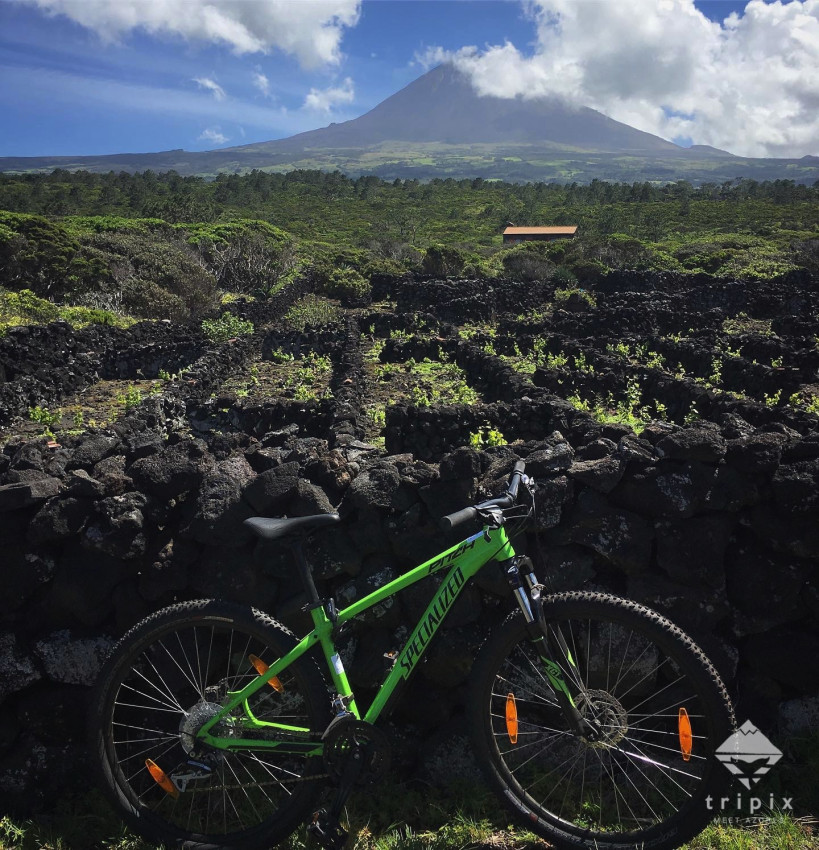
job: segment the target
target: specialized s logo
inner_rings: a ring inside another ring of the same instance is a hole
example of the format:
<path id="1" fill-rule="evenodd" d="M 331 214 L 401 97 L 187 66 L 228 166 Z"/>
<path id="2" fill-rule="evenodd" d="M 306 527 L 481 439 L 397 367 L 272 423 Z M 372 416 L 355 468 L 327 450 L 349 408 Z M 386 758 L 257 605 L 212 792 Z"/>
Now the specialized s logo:
<path id="1" fill-rule="evenodd" d="M 400 660 L 404 679 L 408 677 L 430 641 L 434 635 L 444 617 L 453 604 L 459 592 L 465 581 L 461 568 L 457 567 L 448 579 L 441 587 L 432 604 L 426 613 L 421 623 L 409 640 Z"/>

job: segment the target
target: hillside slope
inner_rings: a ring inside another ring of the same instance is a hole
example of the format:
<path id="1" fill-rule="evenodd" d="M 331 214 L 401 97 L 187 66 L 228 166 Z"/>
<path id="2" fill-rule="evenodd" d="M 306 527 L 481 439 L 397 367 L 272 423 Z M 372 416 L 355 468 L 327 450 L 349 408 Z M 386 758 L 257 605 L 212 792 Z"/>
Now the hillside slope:
<path id="1" fill-rule="evenodd" d="M 203 152 L 188 152 L 180 149 L 156 153 L 129 153 L 90 157 L 0 157 L 0 172 L 50 172 L 56 168 L 102 172 L 176 171 L 180 174 L 211 177 L 221 173 L 246 173 L 256 169 L 281 172 L 303 169 L 338 170 L 352 177 L 371 174 L 387 179 L 480 178 L 522 182 L 578 182 L 605 181 L 721 183 L 739 178 L 762 180 L 788 179 L 808 185 L 819 179 L 819 160 L 813 156 L 800 159 L 746 159 L 706 145 L 685 148 L 607 117 L 595 110 L 547 98 L 531 100 L 478 96 L 469 83 L 453 66 L 444 64 L 428 72 L 356 119 L 280 139 Z"/>
<path id="2" fill-rule="evenodd" d="M 410 142 L 454 144 L 532 145 L 611 153 L 641 152 L 665 154 L 682 150 L 677 145 L 614 120 L 597 111 L 584 107 L 574 108 L 556 99 L 521 100 L 479 96 L 466 78 L 451 65 L 444 64 L 434 68 L 360 117 L 346 122 L 299 134 L 287 139 L 227 149 L 239 152 L 281 151 L 297 149 L 367 147 L 385 142 Z"/>

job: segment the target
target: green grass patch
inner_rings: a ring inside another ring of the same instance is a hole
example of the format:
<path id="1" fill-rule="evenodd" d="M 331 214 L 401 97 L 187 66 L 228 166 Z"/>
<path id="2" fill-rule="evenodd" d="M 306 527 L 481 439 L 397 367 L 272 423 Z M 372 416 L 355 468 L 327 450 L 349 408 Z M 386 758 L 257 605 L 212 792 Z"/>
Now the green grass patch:
<path id="1" fill-rule="evenodd" d="M 309 326 L 318 327 L 340 321 L 341 313 L 338 307 L 325 298 L 310 294 L 305 296 L 293 305 L 284 316 L 285 323 L 294 330 L 303 331 Z"/>
<path id="2" fill-rule="evenodd" d="M 351 833 L 350 850 L 466 850 L 470 848 L 495 848 L 499 850 L 546 850 L 550 845 L 526 829 L 510 824 L 507 816 L 483 787 L 464 783 L 431 793 L 428 787 L 419 783 L 387 783 L 369 792 L 354 795 L 348 803 L 346 826 Z M 62 799 L 48 816 L 26 820 L 5 816 L 0 818 L 0 850 L 159 850 L 159 846 L 141 839 L 124 827 L 106 799 L 95 791 Z M 819 844 L 811 821 L 778 814 L 757 824 L 741 825 L 712 824 L 688 844 L 682 850 L 819 850 Z M 316 845 L 306 841 L 304 827 L 300 828 L 278 847 L 290 850 L 315 850 Z"/>
<path id="3" fill-rule="evenodd" d="M 238 337 L 251 334 L 255 331 L 252 322 L 244 320 L 226 311 L 217 319 L 204 320 L 201 324 L 202 330 L 206 337 L 213 343 L 225 342 Z"/>
<path id="4" fill-rule="evenodd" d="M 44 324 L 62 319 L 68 322 L 77 330 L 92 324 L 98 324 L 126 328 L 134 324 L 137 320 L 128 316 L 123 316 L 108 310 L 81 306 L 62 306 L 37 296 L 29 290 L 24 289 L 18 292 L 8 290 L 0 287 L 0 333 L 12 326 Z"/>

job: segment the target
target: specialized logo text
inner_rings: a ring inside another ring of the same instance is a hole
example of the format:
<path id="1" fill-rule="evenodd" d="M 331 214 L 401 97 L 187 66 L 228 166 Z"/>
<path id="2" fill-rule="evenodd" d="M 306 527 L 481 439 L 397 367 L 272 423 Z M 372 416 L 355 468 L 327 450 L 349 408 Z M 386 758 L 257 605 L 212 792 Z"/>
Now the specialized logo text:
<path id="1" fill-rule="evenodd" d="M 408 643 L 400 661 L 401 666 L 404 671 L 404 678 L 408 677 L 429 642 L 436 632 L 439 625 L 457 597 L 459 590 L 466 581 L 459 566 L 441 587 L 431 607 L 426 614 L 422 622 Z"/>

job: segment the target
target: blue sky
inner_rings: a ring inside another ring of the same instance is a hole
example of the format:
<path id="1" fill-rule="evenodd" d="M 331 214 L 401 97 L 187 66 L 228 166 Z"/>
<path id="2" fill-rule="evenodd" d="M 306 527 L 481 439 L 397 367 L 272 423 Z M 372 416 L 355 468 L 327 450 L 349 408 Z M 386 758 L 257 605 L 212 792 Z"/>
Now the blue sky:
<path id="1" fill-rule="evenodd" d="M 816 153 L 819 69 L 810 64 L 819 58 L 819 0 L 731 2 L 727 0 L 500 0 L 153 0 L 0 0 L 0 156 L 99 154 L 172 149 L 204 150 L 277 138 L 361 115 L 443 58 L 457 63 L 482 93 L 520 96 L 561 93 L 642 129 L 682 141 L 707 143 L 756 156 Z M 766 78 L 748 73 L 750 62 L 767 64 Z M 797 75 L 793 75 L 793 54 L 801 45 Z"/>

